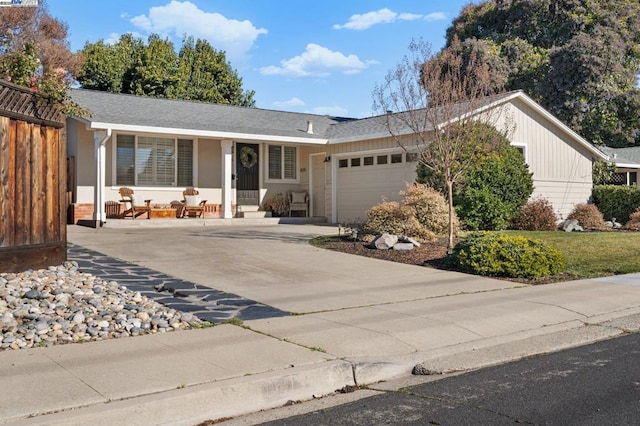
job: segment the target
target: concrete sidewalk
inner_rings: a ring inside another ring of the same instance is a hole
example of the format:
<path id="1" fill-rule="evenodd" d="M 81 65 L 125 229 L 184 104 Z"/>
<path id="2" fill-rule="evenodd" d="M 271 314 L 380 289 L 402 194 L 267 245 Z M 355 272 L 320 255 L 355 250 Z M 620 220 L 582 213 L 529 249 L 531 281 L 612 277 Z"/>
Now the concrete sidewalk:
<path id="1" fill-rule="evenodd" d="M 454 371 L 475 368 L 608 338 L 640 329 L 640 274 L 546 285 L 535 287 L 318 250 L 305 243 L 312 235 L 335 232 L 331 227 L 280 225 L 214 230 L 191 229 L 154 231 L 138 229 L 118 230 L 92 230 L 70 227 L 69 241 L 141 265 L 250 298 L 297 315 L 247 321 L 241 326 L 226 324 L 210 328 L 107 341 L 15 351 L 0 352 L 0 423 L 33 424 L 196 424 L 205 420 L 239 415 L 332 393 L 338 389 L 408 376 L 418 362 L 433 372 Z M 171 240 L 177 260 L 172 262 L 162 249 Z"/>

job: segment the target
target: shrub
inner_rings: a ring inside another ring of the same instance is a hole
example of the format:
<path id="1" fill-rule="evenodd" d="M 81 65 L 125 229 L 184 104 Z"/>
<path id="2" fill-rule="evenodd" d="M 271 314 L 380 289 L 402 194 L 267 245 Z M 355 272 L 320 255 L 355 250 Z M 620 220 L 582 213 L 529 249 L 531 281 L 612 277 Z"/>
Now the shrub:
<path id="1" fill-rule="evenodd" d="M 498 154 L 489 157 L 467 171 L 464 175 L 460 185 L 454 191 L 454 201 L 458 215 L 469 230 L 499 230 L 506 229 L 510 223 L 513 215 L 526 203 L 533 191 L 533 180 L 522 155 L 517 149 L 511 146 L 506 146 L 500 150 Z"/>
<path id="2" fill-rule="evenodd" d="M 548 230 L 546 231 L 556 230 L 558 219 L 551 203 L 546 199 L 540 198 L 527 202 L 514 217 L 512 220 L 511 228 L 519 230 L 542 231 Z"/>
<path id="3" fill-rule="evenodd" d="M 608 221 L 614 218 L 620 223 L 624 223 L 628 221 L 631 215 L 640 205 L 640 187 L 635 185 L 631 186 L 619 185 L 598 185 L 594 187 L 592 192 L 594 203 L 603 214 Z"/>
<path id="4" fill-rule="evenodd" d="M 623 229 L 627 230 L 640 231 L 640 208 L 638 208 L 631 214 L 629 220 L 624 224 Z"/>
<path id="5" fill-rule="evenodd" d="M 404 197 L 402 204 L 413 209 L 414 215 L 420 224 L 430 231 L 437 235 L 448 235 L 449 218 L 448 203 L 444 196 L 437 190 L 425 184 L 415 183 L 417 184 L 407 184 L 407 189 L 399 193 Z M 453 225 L 454 223 L 454 233 L 459 232 L 459 220 L 454 210 Z"/>
<path id="6" fill-rule="evenodd" d="M 567 219 L 574 219 L 586 230 L 603 230 L 608 229 L 605 224 L 604 217 L 595 204 L 589 204 L 583 203 L 575 206 L 571 212 L 567 217 Z"/>
<path id="7" fill-rule="evenodd" d="M 499 233 L 476 232 L 470 234 L 455 246 L 452 253 L 446 257 L 446 263 L 464 272 L 487 276 L 533 279 L 560 274 L 564 269 L 565 263 L 564 256 L 555 248 L 545 244 L 540 241 L 520 236 L 516 236 Z"/>
<path id="8" fill-rule="evenodd" d="M 397 235 L 405 235 L 420 241 L 427 241 L 434 238 L 435 234 L 420 224 L 415 215 L 415 211 L 412 207 L 401 204 L 397 202 L 384 202 L 371 208 L 367 213 L 367 220 L 361 230 L 363 234 L 376 235 L 387 233 Z"/>

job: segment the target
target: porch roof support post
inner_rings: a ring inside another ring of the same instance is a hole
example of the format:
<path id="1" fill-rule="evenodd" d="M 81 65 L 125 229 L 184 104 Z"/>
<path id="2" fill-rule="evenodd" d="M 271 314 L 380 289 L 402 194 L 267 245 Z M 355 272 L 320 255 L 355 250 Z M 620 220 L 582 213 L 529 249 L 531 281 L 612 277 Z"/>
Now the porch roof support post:
<path id="1" fill-rule="evenodd" d="M 222 217 L 225 219 L 229 219 L 233 217 L 232 208 L 232 153 L 233 141 L 229 140 L 221 140 L 222 154 L 222 163 L 221 167 L 222 173 Z"/>
<path id="2" fill-rule="evenodd" d="M 96 169 L 96 179 L 94 189 L 94 219 L 96 227 L 100 227 L 106 220 L 106 215 L 104 202 L 106 167 L 105 161 L 106 155 L 106 149 L 105 145 L 112 133 L 111 129 L 107 129 L 106 131 L 98 131 L 94 132 L 94 154 Z"/>

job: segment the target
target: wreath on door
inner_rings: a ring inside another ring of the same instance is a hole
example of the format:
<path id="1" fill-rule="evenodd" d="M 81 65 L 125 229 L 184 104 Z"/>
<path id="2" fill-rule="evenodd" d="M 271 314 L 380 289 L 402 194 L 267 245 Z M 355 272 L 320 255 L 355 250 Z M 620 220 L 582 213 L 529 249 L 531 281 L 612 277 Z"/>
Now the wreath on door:
<path id="1" fill-rule="evenodd" d="M 246 146 L 241 149 L 240 154 L 240 162 L 244 168 L 251 168 L 256 165 L 258 159 L 258 155 L 253 148 Z"/>

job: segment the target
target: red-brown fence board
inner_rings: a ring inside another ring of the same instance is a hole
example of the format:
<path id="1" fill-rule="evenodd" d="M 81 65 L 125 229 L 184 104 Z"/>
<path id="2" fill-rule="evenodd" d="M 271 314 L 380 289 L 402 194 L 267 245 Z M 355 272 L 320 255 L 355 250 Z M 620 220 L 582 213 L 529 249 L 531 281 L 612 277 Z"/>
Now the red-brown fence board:
<path id="1" fill-rule="evenodd" d="M 29 90 L 0 80 L 0 272 L 12 272 L 42 268 L 63 263 L 66 259 L 66 139 L 61 136 L 65 116 L 54 106 L 48 104 Z"/>

